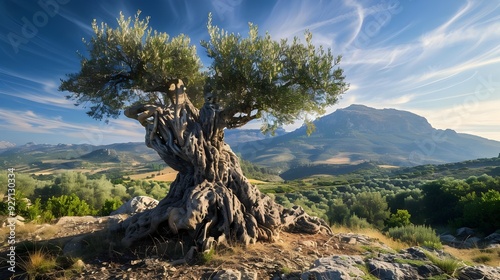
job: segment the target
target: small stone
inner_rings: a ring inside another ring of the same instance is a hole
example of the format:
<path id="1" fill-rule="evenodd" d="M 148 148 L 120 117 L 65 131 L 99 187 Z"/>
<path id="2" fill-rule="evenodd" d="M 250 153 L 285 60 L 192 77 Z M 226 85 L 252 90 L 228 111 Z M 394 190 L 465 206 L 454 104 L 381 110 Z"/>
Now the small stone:
<path id="1" fill-rule="evenodd" d="M 131 265 L 136 265 L 142 262 L 142 260 L 131 260 L 130 264 L 131 262 Z"/>

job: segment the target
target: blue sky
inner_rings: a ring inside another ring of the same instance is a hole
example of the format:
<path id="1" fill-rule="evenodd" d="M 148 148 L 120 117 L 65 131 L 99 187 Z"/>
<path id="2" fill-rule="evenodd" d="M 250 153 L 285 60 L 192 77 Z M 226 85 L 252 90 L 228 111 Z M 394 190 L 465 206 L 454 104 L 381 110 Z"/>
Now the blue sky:
<path id="1" fill-rule="evenodd" d="M 86 0 L 50 0 L 28 1 L 0 0 L 0 141 L 6 141 L 20 145 L 32 141 L 38 143 L 84 143 L 96 145 L 120 142 L 142 141 L 144 137 L 143 128 L 136 122 L 122 117 L 107 124 L 93 120 L 85 114 L 85 108 L 77 107 L 57 90 L 61 77 L 79 70 L 78 50 L 85 54 L 82 38 L 91 38 L 90 25 L 93 19 L 115 25 L 119 12 L 131 17 L 140 9 L 143 16 L 151 16 L 150 24 L 154 29 L 168 33 L 172 36 L 182 33 L 190 36 L 205 64 L 210 64 L 198 42 L 207 38 L 206 25 L 208 13 L 212 11 L 215 24 L 231 32 L 246 34 L 249 21 L 258 24 L 261 33 L 268 31 L 274 39 L 301 37 L 306 29 L 312 31 L 314 44 L 331 48 L 334 54 L 344 55 L 341 65 L 351 86 L 338 104 L 328 110 L 329 113 L 352 104 L 362 104 L 377 108 L 393 108 L 410 111 L 423 116 L 436 128 L 448 128 L 500 141 L 500 1 L 410 0 L 358 1 L 354 0 L 310 1 L 289 0 L 275 1 L 225 0 L 164 1 Z M 290 130 L 301 125 L 300 121 L 294 126 L 286 127 Z M 249 124 L 247 128 L 256 128 L 258 124 Z"/>

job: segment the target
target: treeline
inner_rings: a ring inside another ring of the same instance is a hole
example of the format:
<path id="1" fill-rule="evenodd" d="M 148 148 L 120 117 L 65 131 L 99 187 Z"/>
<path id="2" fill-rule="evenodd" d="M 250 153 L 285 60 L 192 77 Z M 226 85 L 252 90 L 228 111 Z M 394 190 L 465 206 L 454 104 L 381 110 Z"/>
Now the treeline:
<path id="1" fill-rule="evenodd" d="M 341 180 L 333 180 L 329 182 L 321 178 L 311 182 L 297 181 L 289 182 L 289 184 L 266 189 L 266 193 L 271 193 L 279 203 L 287 207 L 294 205 L 302 206 L 310 213 L 323 218 L 332 224 L 339 224 L 358 227 L 372 226 L 381 229 L 409 224 L 437 226 L 460 227 L 468 227 L 475 228 L 485 233 L 490 233 L 500 228 L 500 177 L 494 177 L 487 175 L 482 175 L 461 179 L 445 178 L 437 180 L 425 180 L 393 178 L 379 179 L 369 179 L 365 181 L 352 180 L 351 183 Z"/>
<path id="2" fill-rule="evenodd" d="M 465 179 L 444 178 L 437 180 L 424 180 L 406 177 L 398 178 L 376 178 L 368 173 L 361 176 L 356 175 L 350 178 L 340 176 L 291 181 L 276 185 L 265 185 L 260 188 L 286 207 L 301 206 L 309 213 L 324 219 L 332 225 L 337 224 L 353 227 L 375 227 L 381 229 L 386 229 L 413 224 L 417 225 L 463 227 L 477 228 L 487 234 L 500 228 L 500 177 L 493 177 L 489 175 L 471 176 Z M 159 199 L 164 198 L 169 189 L 168 183 L 142 180 L 109 180 L 103 175 L 97 177 L 75 172 L 67 172 L 55 175 L 32 176 L 20 173 L 16 173 L 16 213 L 30 220 L 48 221 L 65 215 L 107 215 L 132 197 L 144 195 Z M 0 172 L 0 193 L 7 195 L 7 172 Z M 253 165 L 242 163 L 244 167 L 257 174 L 271 176 L 272 172 L 264 172 Z M 8 204 L 5 200 L 0 203 L 0 215 L 7 215 Z"/>
<path id="3" fill-rule="evenodd" d="M 169 184 L 162 182 L 139 180 L 132 180 L 128 181 L 120 180 L 120 184 L 114 184 L 103 175 L 98 178 L 94 178 L 78 172 L 69 171 L 56 175 L 46 175 L 34 178 L 26 174 L 16 173 L 15 203 L 16 213 L 30 220 L 38 220 L 42 222 L 47 222 L 55 218 L 74 215 L 107 215 L 134 196 L 148 196 L 158 199 L 164 198 L 169 189 Z M 6 196 L 8 177 L 6 172 L 0 172 L 0 192 Z M 0 203 L 0 215 L 7 215 L 8 204 L 5 200 Z"/>

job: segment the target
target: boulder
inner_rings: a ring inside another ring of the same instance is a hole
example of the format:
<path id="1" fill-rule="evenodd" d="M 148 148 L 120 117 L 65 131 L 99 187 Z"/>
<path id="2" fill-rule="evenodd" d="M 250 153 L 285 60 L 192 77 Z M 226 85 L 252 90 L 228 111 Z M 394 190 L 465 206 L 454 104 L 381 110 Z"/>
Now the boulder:
<path id="1" fill-rule="evenodd" d="M 500 234 L 499 232 L 495 232 L 491 234 L 484 238 L 485 242 L 487 242 L 489 244 L 500 244 Z"/>
<path id="2" fill-rule="evenodd" d="M 66 227 L 73 227 L 76 225 L 82 226 L 84 225 L 88 225 L 96 223 L 101 223 L 102 221 L 106 219 L 101 217 L 87 216 L 66 216 L 59 218 L 56 224 L 57 226 Z"/>
<path id="3" fill-rule="evenodd" d="M 145 210 L 155 208 L 158 204 L 158 200 L 155 199 L 150 197 L 144 196 L 137 196 L 125 203 L 116 210 L 111 213 L 110 215 L 124 214 L 128 214 L 131 215 L 145 211 Z"/>
<path id="4" fill-rule="evenodd" d="M 450 234 L 444 234 L 439 236 L 441 242 L 448 244 L 455 244 L 460 241 L 456 239 L 455 236 L 454 236 Z"/>
<path id="5" fill-rule="evenodd" d="M 304 280 L 313 279 L 329 279 L 334 280 L 339 279 L 355 279 L 362 278 L 366 276 L 364 272 L 357 267 L 360 266 L 364 266 L 364 262 L 362 256 L 337 255 L 339 256 L 334 256 L 325 258 L 321 258 L 317 260 L 313 263 L 312 268 L 302 274 L 300 279 Z"/>
<path id="6" fill-rule="evenodd" d="M 401 280 L 405 279 L 409 280 L 420 279 L 418 272 L 416 268 L 408 264 L 394 263 L 376 260 L 369 260 L 367 263 L 370 273 L 379 279 L 388 279 Z"/>
<path id="7" fill-rule="evenodd" d="M 461 280 L 474 280 L 478 279 L 485 280 L 495 280 L 500 279 L 500 267 L 494 267 L 482 265 L 480 266 L 467 266 L 460 269 L 459 268 L 458 275 L 458 279 Z"/>
<path id="8" fill-rule="evenodd" d="M 456 236 L 458 237 L 465 238 L 476 235 L 475 234 L 475 230 L 467 227 L 461 227 L 463 228 L 458 228 L 456 231 Z"/>
<path id="9" fill-rule="evenodd" d="M 481 242 L 482 241 L 481 238 L 475 237 L 470 237 L 463 241 L 463 245 L 461 245 L 465 248 L 477 248 Z"/>
<path id="10" fill-rule="evenodd" d="M 422 248 L 418 247 L 412 247 L 402 250 L 400 254 L 405 255 L 407 259 L 422 260 L 426 260 L 428 259 L 426 254 L 425 253 Z"/>

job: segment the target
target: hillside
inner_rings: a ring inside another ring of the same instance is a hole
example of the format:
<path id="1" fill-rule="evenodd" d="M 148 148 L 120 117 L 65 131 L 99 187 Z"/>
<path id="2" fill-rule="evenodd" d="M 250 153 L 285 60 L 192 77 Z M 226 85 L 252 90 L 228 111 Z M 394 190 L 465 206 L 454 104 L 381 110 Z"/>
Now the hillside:
<path id="1" fill-rule="evenodd" d="M 164 165 L 158 155 L 152 150 L 148 148 L 142 143 L 122 143 L 98 146 L 87 144 L 60 144 L 56 145 L 28 143 L 24 145 L 13 146 L 0 151 L 0 165 L 3 169 L 15 167 L 18 172 L 34 174 L 50 174 L 65 171 L 73 170 L 85 173 L 99 173 L 108 175 L 108 178 L 117 176 L 110 174 L 114 173 L 119 177 L 123 174 L 133 174 L 137 172 L 150 171 L 153 165 Z"/>
<path id="2" fill-rule="evenodd" d="M 352 105 L 346 108 L 338 110 L 315 121 L 316 131 L 311 135 L 307 137 L 305 126 L 282 136 L 241 144 L 234 148 L 245 159 L 264 166 L 280 166 L 284 171 L 291 167 L 320 164 L 358 164 L 368 161 L 380 164 L 399 166 L 414 166 L 424 164 L 436 164 L 462 161 L 480 158 L 497 156 L 500 151 L 500 142 L 491 140 L 468 134 L 458 133 L 450 129 L 442 130 L 433 128 L 425 118 L 409 112 L 392 109 L 376 109 L 360 105 Z"/>

